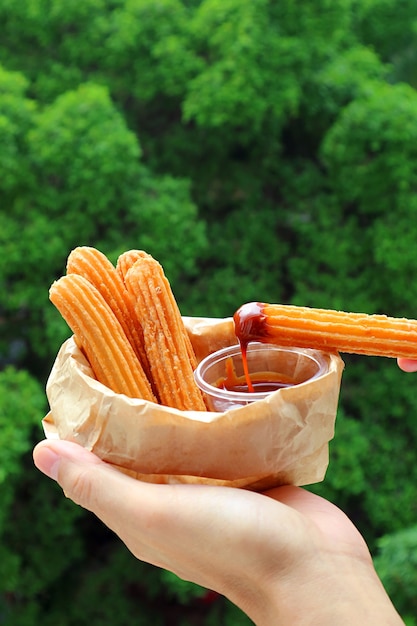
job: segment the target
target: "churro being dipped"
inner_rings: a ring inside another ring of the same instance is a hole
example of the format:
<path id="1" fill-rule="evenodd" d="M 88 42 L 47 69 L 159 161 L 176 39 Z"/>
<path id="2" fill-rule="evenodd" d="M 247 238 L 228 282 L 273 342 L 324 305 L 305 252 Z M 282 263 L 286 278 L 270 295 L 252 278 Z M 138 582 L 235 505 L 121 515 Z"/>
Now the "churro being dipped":
<path id="1" fill-rule="evenodd" d="M 252 341 L 268 342 L 284 346 L 296 346 L 302 348 L 310 348 L 326 351 L 333 351 L 395 358 L 402 357 L 417 359 L 417 320 L 389 317 L 385 315 L 372 315 L 285 305 L 252 302 L 244 305 L 237 310 L 234 316 L 236 334 L 243 347 Z"/>
<path id="2" fill-rule="evenodd" d="M 156 401 L 149 382 L 138 359 L 117 318 L 98 290 L 85 278 L 77 274 L 69 274 L 54 282 L 50 289 L 50 299 L 59 311 L 73 332 L 76 340 L 86 355 L 97 379 L 116 393 L 123 394 L 133 398 L 142 398 L 149 401 Z"/>
<path id="3" fill-rule="evenodd" d="M 125 275 L 125 284 L 135 300 L 136 314 L 143 329 L 144 343 L 151 369 L 153 382 L 161 404 L 183 410 L 206 410 L 202 395 L 195 382 L 193 373 L 196 363 L 192 347 L 169 283 L 160 264 L 149 255 L 138 259 Z"/>

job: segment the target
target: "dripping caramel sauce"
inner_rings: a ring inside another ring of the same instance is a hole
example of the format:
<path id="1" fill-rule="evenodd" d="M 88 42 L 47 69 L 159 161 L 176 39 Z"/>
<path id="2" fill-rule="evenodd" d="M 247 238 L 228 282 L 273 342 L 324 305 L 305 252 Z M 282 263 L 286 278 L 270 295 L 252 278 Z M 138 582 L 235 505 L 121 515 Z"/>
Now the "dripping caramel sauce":
<path id="1" fill-rule="evenodd" d="M 250 382 L 250 387 L 245 373 L 239 377 L 236 373 L 232 357 L 229 357 L 225 363 L 225 376 L 219 379 L 215 384 L 216 387 L 229 391 L 241 393 L 250 392 L 266 393 L 275 391 L 279 389 L 297 384 L 295 380 L 288 376 L 277 372 L 257 372 L 251 375 L 249 382 Z"/>
<path id="2" fill-rule="evenodd" d="M 242 355 L 245 383 L 248 391 L 254 393 L 255 387 L 260 381 L 255 382 L 249 372 L 247 357 L 247 351 L 248 345 L 251 341 L 268 342 L 268 334 L 265 321 L 266 317 L 263 311 L 264 304 L 259 302 L 253 302 L 242 305 L 235 313 L 233 317 L 236 336 L 239 342 Z M 270 380 L 263 380 L 264 385 L 270 382 L 271 386 L 277 382 L 271 380 L 274 374 L 268 373 L 267 378 Z M 293 383 L 281 384 L 279 388 L 275 386 L 271 391 Z"/>

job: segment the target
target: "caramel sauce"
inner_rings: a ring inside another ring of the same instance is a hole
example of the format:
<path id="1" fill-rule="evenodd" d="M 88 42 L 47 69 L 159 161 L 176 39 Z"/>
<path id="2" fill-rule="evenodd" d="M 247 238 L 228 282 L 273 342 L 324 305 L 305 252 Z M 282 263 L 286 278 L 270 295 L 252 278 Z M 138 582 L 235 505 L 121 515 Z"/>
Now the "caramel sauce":
<path id="1" fill-rule="evenodd" d="M 235 329 L 235 333 L 242 347 L 246 347 L 251 341 L 268 342 L 268 330 L 266 324 L 266 316 L 264 313 L 264 303 L 256 302 L 252 302 L 243 305 L 236 311 L 233 317 Z"/>
<path id="2" fill-rule="evenodd" d="M 250 389 L 245 375 L 238 376 L 235 370 L 232 357 L 229 357 L 225 362 L 226 375 L 215 383 L 216 387 L 230 391 L 242 393 L 249 392 L 272 392 L 282 388 L 297 384 L 297 382 L 286 375 L 276 372 L 257 372 L 251 375 L 250 381 L 251 387 Z"/>
<path id="3" fill-rule="evenodd" d="M 233 317 L 235 328 L 235 333 L 239 342 L 241 350 L 247 391 L 251 392 L 255 392 L 254 382 L 249 372 L 247 360 L 247 346 L 251 341 L 268 342 L 268 334 L 265 322 L 266 317 L 263 311 L 264 304 L 259 302 L 252 302 L 243 305 L 236 311 Z M 268 383 L 275 384 L 273 380 L 263 380 L 264 384 Z M 272 378 L 274 374 L 268 372 L 268 379 Z"/>

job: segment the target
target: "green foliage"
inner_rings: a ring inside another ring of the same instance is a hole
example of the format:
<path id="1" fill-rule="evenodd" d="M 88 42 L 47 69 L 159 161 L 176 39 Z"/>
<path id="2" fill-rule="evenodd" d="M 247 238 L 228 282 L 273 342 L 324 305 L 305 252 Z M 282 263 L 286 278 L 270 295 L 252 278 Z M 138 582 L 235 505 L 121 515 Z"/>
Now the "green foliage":
<path id="1" fill-rule="evenodd" d="M 415 438 L 415 416 L 417 409 L 417 402 L 414 392 L 415 384 L 412 376 L 408 376 L 398 370 L 391 360 L 365 359 L 359 357 L 354 367 L 347 366 L 346 385 L 343 389 L 345 406 L 351 415 L 360 420 L 363 431 L 370 444 L 369 453 L 364 469 L 367 480 L 366 494 L 363 503 L 362 523 L 373 528 L 372 532 L 374 537 L 378 537 L 389 529 L 395 531 L 413 524 L 416 520 L 417 512 L 414 490 L 416 471 L 414 448 L 408 444 Z M 363 381 L 373 390 L 373 394 L 368 393 Z M 397 463 L 393 459 L 402 460 Z"/>
<path id="2" fill-rule="evenodd" d="M 141 248 L 146 250 L 161 262 L 167 275 L 178 293 L 178 298 L 187 291 L 181 289 L 181 279 L 193 277 L 198 271 L 199 256 L 203 254 L 207 247 L 206 228 L 205 222 L 199 218 L 197 207 L 191 199 L 189 181 L 166 175 L 156 178 L 144 171 L 141 180 L 136 202 L 129 207 L 131 213 L 126 227 L 130 226 L 130 232 L 127 231 L 122 242 L 120 238 L 120 229 L 114 230 L 115 236 L 111 242 L 111 232 L 103 242 L 103 246 L 108 248 L 111 243 L 117 248 L 111 255 L 115 262 L 117 255 L 129 248 Z"/>
<path id="3" fill-rule="evenodd" d="M 0 515 L 0 621 L 17 626 L 96 623 L 169 623 L 238 625 L 249 620 L 222 598 L 208 604 L 202 589 L 136 561 L 96 520 L 62 498 L 61 492 L 33 469 L 28 450 L 41 433 L 37 425 L 45 411 L 42 388 L 55 354 L 69 330 L 48 300 L 48 285 L 65 270 L 66 255 L 77 245 L 95 245 L 113 260 L 127 248 L 145 248 L 162 262 L 185 315 L 229 316 L 244 301 L 261 300 L 415 317 L 417 257 L 415 242 L 417 163 L 416 31 L 417 11 L 414 0 L 281 0 L 83 0 L 2 0 L 0 51 L 0 366 L 0 479 L 3 499 Z M 411 551 L 417 510 L 414 442 L 417 436 L 414 378 L 401 373 L 392 361 L 347 356 L 337 424 L 326 481 L 312 488 L 339 504 L 361 529 L 381 565 L 383 577 L 405 616 L 415 614 L 411 577 L 398 578 L 405 547 Z"/>
<path id="4" fill-rule="evenodd" d="M 31 449 L 34 431 L 40 434 L 40 422 L 46 409 L 46 402 L 43 390 L 39 382 L 23 370 L 17 370 L 11 366 L 7 366 L 0 373 L 0 489 L 2 496 L 2 505 L 0 511 L 0 589 L 7 591 L 12 591 L 18 583 L 21 558 L 19 552 L 13 549 L 9 543 L 4 541 L 14 511 L 16 494 L 22 471 L 22 460 L 27 452 Z"/>
<path id="5" fill-rule="evenodd" d="M 110 79 L 111 86 L 118 98 L 127 99 L 133 97 L 139 101 L 147 101 L 152 100 L 161 94 L 172 98 L 183 93 L 185 86 L 190 78 L 199 67 L 199 62 L 189 46 L 187 31 L 187 23 L 188 11 L 180 0 L 162 0 L 155 2 L 148 0 L 128 0 L 109 16 L 108 32 L 102 43 L 100 65 L 106 74 L 106 82 Z"/>
<path id="6" fill-rule="evenodd" d="M 375 552 L 378 537 L 387 532 L 395 532 L 413 525 L 417 517 L 417 504 L 415 498 L 415 482 L 417 478 L 414 448 L 408 444 L 415 436 L 415 415 L 417 411 L 413 377 L 398 371 L 389 359 L 378 360 L 367 357 L 345 357 L 346 366 L 341 392 L 341 408 L 337 417 L 335 437 L 330 446 L 330 463 L 325 482 L 311 487 L 312 490 L 335 502 L 349 514 L 364 535 L 371 550 Z"/>
<path id="7" fill-rule="evenodd" d="M 374 81 L 368 84 L 368 92 L 344 108 L 337 121 L 324 138 L 322 154 L 337 195 L 341 202 L 345 204 L 355 203 L 359 213 L 366 215 L 394 212 L 403 206 L 403 198 L 415 184 L 416 172 L 415 160 L 416 146 L 417 94 L 410 86 L 381 84 Z"/>
<path id="8" fill-rule="evenodd" d="M 359 496 L 363 497 L 367 489 L 366 466 L 366 461 L 370 453 L 371 444 L 360 422 L 347 416 L 340 409 L 337 418 L 335 438 L 330 445 L 331 466 L 327 478 L 326 484 L 320 484 L 314 490 L 325 492 L 328 497 L 333 490 L 332 499 L 337 498 L 341 507 L 346 507 L 348 498 Z"/>
<path id="9" fill-rule="evenodd" d="M 321 140 L 323 135 L 337 118 L 342 108 L 360 96 L 368 92 L 370 82 L 385 80 L 388 70 L 380 61 L 378 55 L 372 50 L 364 46 L 356 45 L 343 50 L 337 56 L 332 56 L 316 70 L 307 77 L 307 82 L 304 92 L 304 105 L 302 111 L 308 131 L 314 138 L 315 144 Z"/>
<path id="10" fill-rule="evenodd" d="M 40 420 L 43 416 L 46 403 L 43 390 L 38 381 L 23 370 L 16 370 L 13 366 L 9 366 L 0 371 L 0 432 L 1 436 L 0 455 L 0 484 L 4 484 L 8 477 L 19 473 L 21 456 L 30 449 L 31 443 L 30 438 L 36 425 L 40 430 Z"/>
<path id="11" fill-rule="evenodd" d="M 353 255 L 352 272 L 367 277 L 367 297 L 373 304 L 374 310 L 388 311 L 386 302 L 393 302 L 390 306 L 391 313 L 412 316 L 416 294 L 415 287 L 405 278 L 417 270 L 417 257 L 409 225 L 415 223 L 417 206 L 412 193 L 417 181 L 416 156 L 417 94 L 407 85 L 393 85 L 377 84 L 374 80 L 369 86 L 368 93 L 346 106 L 336 122 L 324 138 L 321 153 L 331 181 L 331 185 L 339 207 L 344 207 L 338 221 L 340 228 L 350 228 L 353 222 L 359 237 L 356 244 L 367 250 L 368 258 L 359 256 L 362 267 L 355 266 L 356 255 Z M 383 284 L 374 278 L 377 274 L 385 277 Z"/>
<path id="12" fill-rule="evenodd" d="M 356 31 L 361 39 L 376 49 L 381 57 L 392 64 L 392 77 L 397 80 L 405 80 L 416 86 L 417 82 L 416 63 L 416 57 L 417 51 L 414 43 L 417 30 L 417 8 L 414 0 L 359 0 L 354 3 Z"/>
<path id="13" fill-rule="evenodd" d="M 77 64 L 82 60 L 91 65 L 96 63 L 100 54 L 100 43 L 103 36 L 103 16 L 107 10 L 121 4 L 115 0 L 87 0 L 81 3 L 71 0 L 64 4 L 47 0 L 23 0 L 17 4 L 11 0 L 5 0 L 0 7 L 0 20 L 4 27 L 2 41 L 0 45 L 0 57 L 11 69 L 24 68 L 25 74 L 31 81 L 31 88 L 37 97 L 50 101 L 64 91 L 75 88 L 85 77 L 84 69 Z"/>
<path id="14" fill-rule="evenodd" d="M 273 208 L 265 206 L 259 213 L 247 207 L 231 212 L 223 222 L 212 224 L 210 232 L 210 244 L 209 257 L 206 262 L 209 270 L 200 275 L 189 295 L 189 300 L 196 315 L 210 315 L 214 317 L 226 317 L 231 315 L 236 308 L 236 302 L 249 302 L 255 300 L 270 301 L 279 297 L 287 280 L 283 271 L 288 250 L 286 239 L 286 232 Z M 205 294 L 204 301 L 201 297 L 201 292 Z"/>
<path id="15" fill-rule="evenodd" d="M 187 97 L 183 101 L 185 120 L 195 120 L 199 125 L 211 127 L 228 126 L 232 123 L 234 127 L 239 127 L 242 137 L 255 135 L 262 127 L 267 116 L 280 122 L 290 113 L 294 111 L 300 98 L 300 86 L 294 78 L 294 70 L 301 61 L 295 37 L 277 37 L 270 22 L 265 0 L 248 1 L 236 0 L 207 0 L 200 5 L 196 13 L 192 26 L 200 53 L 206 61 L 205 66 L 189 84 Z"/>
<path id="16" fill-rule="evenodd" d="M 417 525 L 382 537 L 378 542 L 379 552 L 375 560 L 375 567 L 394 603 L 399 613 L 417 616 L 417 602 L 414 590 L 417 584 Z M 412 625 L 417 622 L 410 620 L 406 623 Z"/>
<path id="17" fill-rule="evenodd" d="M 44 316 L 49 317 L 45 287 L 64 271 L 66 257 L 70 249 L 78 245 L 95 243 L 109 253 L 117 246 L 118 250 L 143 246 L 163 259 L 167 256 L 167 269 L 172 271 L 173 279 L 195 273 L 195 258 L 206 245 L 204 225 L 198 221 L 197 210 L 191 199 L 188 182 L 167 176 L 155 179 L 140 162 L 141 151 L 137 138 L 129 129 L 109 97 L 107 88 L 86 83 L 74 91 L 68 91 L 33 116 L 20 157 L 30 163 L 30 174 L 16 162 L 16 173 L 22 184 L 15 184 L 15 193 L 6 195 L 0 217 L 2 225 L 0 240 L 3 252 L 0 262 L 0 282 L 9 293 L 7 303 L 2 305 L 11 324 L 3 329 L 6 334 L 22 340 L 42 358 L 56 350 L 58 343 L 49 344 L 49 334 L 42 322 Z M 181 267 L 170 262 L 179 251 L 184 255 Z M 173 230 L 178 234 L 174 239 L 168 236 Z M 20 134 L 25 130 L 23 124 L 18 126 Z M 22 107 L 27 102 L 21 97 Z M 62 340 L 63 331 L 57 336 Z"/>
<path id="18" fill-rule="evenodd" d="M 136 137 L 126 127 L 125 122 L 112 103 L 106 89 L 95 85 L 84 84 L 76 90 L 65 93 L 38 115 L 35 127 L 29 135 L 32 163 L 40 183 L 49 182 L 40 198 L 35 199 L 41 209 L 51 214 L 62 215 L 63 227 L 77 219 L 75 228 L 80 227 L 86 238 L 91 237 L 95 222 L 98 228 L 105 222 L 107 226 L 116 226 L 123 206 L 132 200 L 132 190 L 140 173 L 138 163 L 140 148 Z M 85 219 L 86 213 L 90 218 L 90 224 Z M 111 206 L 114 211 L 107 211 Z"/>
<path id="19" fill-rule="evenodd" d="M 46 403 L 42 388 L 38 382 L 25 371 L 19 371 L 9 365 L 0 374 L 0 483 L 2 495 L 2 506 L 0 512 L 0 533 L 7 515 L 13 497 L 15 481 L 21 470 L 21 458 L 31 447 L 32 437 L 36 425 L 40 432 L 40 422 L 42 418 Z"/>
<path id="20" fill-rule="evenodd" d="M 30 174 L 26 157 L 25 135 L 30 127 L 35 108 L 35 103 L 25 98 L 28 82 L 22 74 L 15 72 L 7 72 L 0 64 L 0 141 L 2 148 L 2 157 L 0 165 L 1 191 L 1 197 L 6 203 L 13 192 L 20 191 L 25 188 L 25 181 Z"/>

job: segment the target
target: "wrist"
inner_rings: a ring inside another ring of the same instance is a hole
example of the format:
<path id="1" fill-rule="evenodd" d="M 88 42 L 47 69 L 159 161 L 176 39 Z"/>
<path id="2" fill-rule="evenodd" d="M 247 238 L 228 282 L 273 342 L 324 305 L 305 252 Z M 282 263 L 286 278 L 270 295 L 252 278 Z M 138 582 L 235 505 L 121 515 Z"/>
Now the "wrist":
<path id="1" fill-rule="evenodd" d="M 271 576 L 260 585 L 258 580 L 258 590 L 256 594 L 247 594 L 239 604 L 257 626 L 320 626 L 350 626 L 355 623 L 365 626 L 400 626 L 404 624 L 394 607 L 375 571 L 372 562 L 341 556 L 326 560 L 319 556 L 316 561 L 309 566 L 305 563 L 296 571 L 285 574 L 280 570 L 277 576 Z"/>

